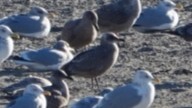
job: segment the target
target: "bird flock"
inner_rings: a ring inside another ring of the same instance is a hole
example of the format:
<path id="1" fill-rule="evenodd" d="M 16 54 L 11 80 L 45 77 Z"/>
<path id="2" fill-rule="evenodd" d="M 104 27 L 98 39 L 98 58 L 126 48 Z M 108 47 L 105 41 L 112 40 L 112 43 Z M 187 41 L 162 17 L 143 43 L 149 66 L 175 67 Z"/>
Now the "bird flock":
<path id="1" fill-rule="evenodd" d="M 52 27 L 48 17 L 49 13 L 44 7 L 36 6 L 32 6 L 28 12 L 16 14 L 0 18 L 0 63 L 2 64 L 7 60 L 11 60 L 18 65 L 24 65 L 30 70 L 38 72 L 51 72 L 51 76 L 47 78 L 36 76 L 32 76 L 26 77 L 15 83 L 6 87 L 2 87 L 0 91 L 8 95 L 10 103 L 6 105 L 6 108 L 62 108 L 66 107 L 71 108 L 150 108 L 155 98 L 155 87 L 152 81 L 158 81 L 158 79 L 147 70 L 141 69 L 136 70 L 133 78 L 131 82 L 122 85 L 115 88 L 106 88 L 102 90 L 99 85 L 97 78 L 112 68 L 117 61 L 120 51 L 119 43 L 125 43 L 125 39 L 120 36 L 120 32 L 127 30 L 134 29 L 139 32 L 143 33 L 158 32 L 163 32 L 180 35 L 185 39 L 191 39 L 192 34 L 191 29 L 192 31 L 191 23 L 185 26 L 178 26 L 179 22 L 179 15 L 176 10 L 182 9 L 181 4 L 177 4 L 170 0 L 159 0 L 155 6 L 143 7 L 140 0 L 119 0 L 101 6 L 94 10 L 85 11 L 81 18 L 70 20 L 64 24 L 56 41 L 52 46 L 38 49 L 27 49 L 18 53 L 17 55 L 13 55 L 14 47 L 18 45 L 13 42 L 21 38 L 40 39 L 48 37 Z M 95 88 L 94 82 L 95 80 L 97 90 L 101 92 L 92 96 L 83 97 L 80 99 L 70 100 L 70 93 L 68 85 L 65 80 L 75 81 L 76 77 L 90 78 L 92 85 L 91 89 Z M 100 43 L 97 45 L 89 46 L 99 38 Z M 30 4 L 32 0 L 27 0 Z"/>

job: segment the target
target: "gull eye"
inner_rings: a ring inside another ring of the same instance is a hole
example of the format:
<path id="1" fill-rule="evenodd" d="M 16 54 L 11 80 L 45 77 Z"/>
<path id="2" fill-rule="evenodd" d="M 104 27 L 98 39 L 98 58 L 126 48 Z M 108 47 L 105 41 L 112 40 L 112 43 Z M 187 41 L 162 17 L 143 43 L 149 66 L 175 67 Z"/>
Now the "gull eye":
<path id="1" fill-rule="evenodd" d="M 5 33 L 7 31 L 5 29 L 1 29 L 2 33 Z"/>
<path id="2" fill-rule="evenodd" d="M 169 3 L 166 4 L 167 7 L 171 7 L 173 5 Z"/>
<path id="3" fill-rule="evenodd" d="M 147 80 L 149 77 L 148 75 L 144 75 L 144 76 Z"/>
<path id="4" fill-rule="evenodd" d="M 33 88 L 31 89 L 35 92 L 39 91 L 37 90 L 39 89 Z"/>
<path id="5" fill-rule="evenodd" d="M 40 14 L 43 14 L 44 12 L 40 10 L 36 11 Z"/>

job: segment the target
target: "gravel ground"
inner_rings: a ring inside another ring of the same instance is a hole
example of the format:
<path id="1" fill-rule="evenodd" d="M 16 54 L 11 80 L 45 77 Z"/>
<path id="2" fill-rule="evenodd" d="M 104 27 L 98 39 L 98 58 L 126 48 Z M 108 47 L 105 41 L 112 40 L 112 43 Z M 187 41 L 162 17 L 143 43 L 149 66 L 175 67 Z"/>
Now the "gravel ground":
<path id="1" fill-rule="evenodd" d="M 130 81 L 135 69 L 142 68 L 149 70 L 162 81 L 156 85 L 156 96 L 152 108 L 192 108 L 192 79 L 191 81 L 192 73 L 192 54 L 192 43 L 188 42 L 177 36 L 164 33 L 160 33 L 144 34 L 131 30 L 130 33 L 126 32 L 121 33 L 120 36 L 125 38 L 126 42 L 120 44 L 120 54 L 117 62 L 112 69 L 111 69 L 105 74 L 100 77 L 99 78 L 101 89 L 105 87 L 114 87 L 122 84 L 126 82 Z M 57 13 L 51 20 L 53 26 L 62 27 L 68 20 L 77 18 L 81 17 L 82 13 L 87 10 L 94 9 L 98 8 L 99 6 L 109 2 L 109 0 L 96 0 L 98 1 L 90 0 L 35 0 L 31 5 L 36 5 L 45 7 L 48 11 Z M 0 87 L 4 87 L 17 81 L 29 75 L 49 76 L 51 74 L 49 72 L 45 73 L 29 72 L 26 71 L 25 67 L 18 66 L 14 64 L 9 60 L 8 60 L 0 66 L 4 70 L 0 72 Z M 15 41 L 15 48 L 14 55 L 26 48 L 35 48 L 35 49 L 52 45 L 56 40 L 55 38 L 61 33 L 50 33 L 50 36 L 44 39 L 40 40 L 32 40 L 27 38 L 23 38 Z M 68 80 L 66 80 L 70 88 L 71 94 L 71 99 L 78 98 L 90 95 L 96 94 L 96 92 L 90 88 L 91 80 L 82 78 L 77 78 L 78 81 L 73 82 Z M 13 3 L 6 3 L 6 0 L 1 0 L 0 3 L 1 6 L 0 17 L 11 15 L 14 13 L 23 12 L 29 10 L 29 6 L 25 6 L 22 1 L 18 0 L 13 0 Z M 173 0 L 176 2 L 181 2 L 187 10 L 179 12 L 181 20 L 180 23 L 181 25 L 190 21 L 191 18 L 192 4 L 191 0 Z M 2 93 L 0 93 L 0 104 L 0 108 L 3 108 L 8 101 L 1 98 Z M 152 0 L 142 0 L 143 5 L 150 5 Z"/>

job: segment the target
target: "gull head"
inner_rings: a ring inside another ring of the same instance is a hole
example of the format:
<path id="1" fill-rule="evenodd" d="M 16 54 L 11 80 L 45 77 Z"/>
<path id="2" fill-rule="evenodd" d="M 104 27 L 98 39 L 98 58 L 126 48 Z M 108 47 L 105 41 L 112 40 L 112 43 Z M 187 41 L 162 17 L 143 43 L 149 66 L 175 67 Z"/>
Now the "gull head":
<path id="1" fill-rule="evenodd" d="M 48 14 L 48 12 L 45 8 L 37 6 L 33 6 L 35 7 L 31 7 L 30 14 L 34 15 L 43 16 L 47 16 Z"/>
<path id="2" fill-rule="evenodd" d="M 56 49 L 68 52 L 73 52 L 74 50 L 74 49 L 70 47 L 70 46 L 66 41 L 60 40 L 57 42 L 56 43 L 53 47 L 55 49 Z"/>
<path id="3" fill-rule="evenodd" d="M 86 11 L 83 16 L 83 19 L 85 19 L 85 21 L 90 21 L 95 27 L 97 31 L 99 31 L 98 20 L 98 18 L 97 14 L 93 11 Z"/>
<path id="4" fill-rule="evenodd" d="M 9 37 L 14 33 L 12 31 L 8 26 L 4 25 L 0 25 L 0 36 L 3 37 Z"/>
<path id="5" fill-rule="evenodd" d="M 163 8 L 168 10 L 175 9 L 177 5 L 172 1 L 170 0 L 160 0 L 159 2 L 159 6 Z"/>
<path id="6" fill-rule="evenodd" d="M 145 70 L 137 70 L 135 75 L 133 81 L 140 84 L 141 83 L 145 83 L 152 82 L 153 79 L 154 81 L 154 77 L 153 76 L 149 71 Z"/>
<path id="7" fill-rule="evenodd" d="M 32 84 L 28 85 L 24 91 L 24 94 L 32 94 L 37 96 L 44 93 L 44 91 L 40 85 L 35 84 Z"/>
<path id="8" fill-rule="evenodd" d="M 115 43 L 120 41 L 124 41 L 124 39 L 119 38 L 115 33 L 109 32 L 108 33 L 104 33 L 102 36 L 101 41 L 101 43 Z"/>

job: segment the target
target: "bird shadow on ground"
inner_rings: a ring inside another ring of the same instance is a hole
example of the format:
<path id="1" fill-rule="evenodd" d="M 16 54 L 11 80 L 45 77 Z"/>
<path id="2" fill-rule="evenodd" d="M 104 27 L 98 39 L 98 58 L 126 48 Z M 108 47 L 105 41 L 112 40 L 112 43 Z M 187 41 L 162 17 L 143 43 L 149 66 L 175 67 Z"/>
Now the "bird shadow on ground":
<path id="1" fill-rule="evenodd" d="M 192 88 L 192 84 L 188 82 L 181 82 L 183 83 L 179 82 L 175 83 L 177 82 L 166 82 L 161 84 L 156 84 L 155 87 L 157 90 L 168 89 L 173 92 L 182 92 L 188 90 L 185 88 Z"/>
<path id="2" fill-rule="evenodd" d="M 51 32 L 61 32 L 63 28 L 64 27 L 57 27 L 55 26 L 51 28 Z"/>
<path id="3" fill-rule="evenodd" d="M 185 11 L 192 11 L 192 5 L 187 5 L 189 6 L 184 7 Z"/>
<path id="4" fill-rule="evenodd" d="M 38 73 L 44 73 L 49 71 L 39 71 L 38 69 L 38 71 L 26 69 L 20 69 L 22 68 L 17 69 L 9 68 L 5 68 L 2 70 L 0 70 L 0 76 L 19 76 L 19 77 L 27 75 L 25 74 Z"/>

